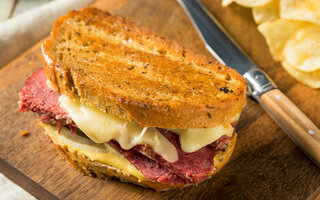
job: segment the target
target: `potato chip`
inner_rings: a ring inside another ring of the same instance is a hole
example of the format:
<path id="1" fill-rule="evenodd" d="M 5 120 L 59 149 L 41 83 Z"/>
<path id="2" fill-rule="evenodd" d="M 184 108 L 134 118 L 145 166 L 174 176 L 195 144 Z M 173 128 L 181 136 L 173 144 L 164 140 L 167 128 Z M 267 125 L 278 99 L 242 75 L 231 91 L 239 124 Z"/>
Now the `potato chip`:
<path id="1" fill-rule="evenodd" d="M 223 0 L 222 2 L 222 6 L 225 6 L 223 7 L 227 6 L 233 2 L 235 1 L 233 0 Z"/>
<path id="2" fill-rule="evenodd" d="M 303 84 L 313 88 L 320 88 L 320 70 L 309 72 L 305 72 L 295 68 L 288 63 L 286 62 L 282 62 L 282 65 L 290 75 Z"/>
<path id="3" fill-rule="evenodd" d="M 318 0 L 280 0 L 280 14 L 281 18 L 288 19 L 292 19 L 306 21 L 314 23 L 320 25 L 320 1 Z"/>
<path id="4" fill-rule="evenodd" d="M 311 24 L 303 28 L 298 31 L 295 36 L 288 41 L 285 46 L 283 53 L 285 61 L 289 63 L 292 66 L 302 71 L 314 71 L 320 69 L 320 27 L 316 25 Z"/>
<path id="5" fill-rule="evenodd" d="M 275 20 L 280 18 L 279 13 L 279 0 L 272 0 L 272 1 L 262 6 L 252 8 L 252 12 L 254 20 L 257 24 L 260 24 L 264 22 L 271 21 Z"/>
<path id="6" fill-rule="evenodd" d="M 267 43 L 269 47 L 270 51 L 274 58 L 274 59 L 279 61 L 283 60 L 283 50 L 288 40 L 296 34 L 300 28 L 307 25 L 308 23 L 303 22 L 299 21 L 289 20 L 284 20 L 280 19 L 278 20 L 266 22 L 258 26 L 258 29 L 262 34 L 266 40 Z"/>
<path id="7" fill-rule="evenodd" d="M 223 6 L 227 6 L 233 2 L 235 2 L 240 5 L 247 7 L 252 7 L 250 8 L 255 7 L 262 6 L 270 2 L 272 0 L 223 0 L 222 4 Z"/>

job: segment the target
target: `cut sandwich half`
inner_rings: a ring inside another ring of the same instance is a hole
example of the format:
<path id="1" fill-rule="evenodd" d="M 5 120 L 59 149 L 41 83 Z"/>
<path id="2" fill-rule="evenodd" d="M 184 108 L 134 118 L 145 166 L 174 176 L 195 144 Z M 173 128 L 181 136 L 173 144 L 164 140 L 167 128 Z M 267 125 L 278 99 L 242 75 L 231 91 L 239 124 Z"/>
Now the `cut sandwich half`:
<path id="1" fill-rule="evenodd" d="M 195 54 L 172 41 L 140 27 L 124 18 L 92 8 L 86 8 L 80 11 L 72 11 L 57 20 L 52 30 L 50 38 L 42 44 L 42 51 L 44 66 L 29 77 L 20 92 L 20 111 L 32 111 L 40 114 L 41 125 L 54 144 L 70 163 L 84 174 L 97 176 L 101 178 L 116 177 L 121 180 L 160 190 L 166 190 L 198 184 L 214 175 L 225 165 L 232 153 L 236 139 L 235 126 L 246 101 L 246 80 L 234 70 L 200 55 Z"/>

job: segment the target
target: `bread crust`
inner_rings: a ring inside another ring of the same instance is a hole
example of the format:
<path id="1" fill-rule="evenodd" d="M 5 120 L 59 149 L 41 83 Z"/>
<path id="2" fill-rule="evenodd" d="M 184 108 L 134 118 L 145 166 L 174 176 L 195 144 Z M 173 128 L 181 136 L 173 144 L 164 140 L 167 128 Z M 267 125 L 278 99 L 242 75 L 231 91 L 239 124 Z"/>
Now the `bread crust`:
<path id="1" fill-rule="evenodd" d="M 58 140 L 54 140 L 54 138 L 50 137 L 50 133 L 45 132 L 48 137 L 52 142 L 55 146 L 58 151 L 69 163 L 72 166 L 79 171 L 84 175 L 93 176 L 104 179 L 109 179 L 113 177 L 117 178 L 124 182 L 129 182 L 146 187 L 152 188 L 157 191 L 164 191 L 176 189 L 180 189 L 189 186 L 193 184 L 182 184 L 172 185 L 168 183 L 161 183 L 150 180 L 147 177 L 143 180 L 138 180 L 135 176 L 128 174 L 128 173 L 107 164 L 91 160 L 86 156 L 76 151 L 70 150 L 66 144 L 61 144 Z M 231 156 L 235 146 L 237 134 L 235 133 L 232 138 L 227 145 L 224 151 L 220 151 L 216 153 L 213 160 L 214 164 L 214 169 L 212 173 L 207 176 L 210 178 L 221 170 L 223 166 L 227 163 Z M 45 124 L 40 125 L 45 127 Z"/>
<path id="2" fill-rule="evenodd" d="M 88 105 L 93 106 L 124 119 L 137 122 L 142 127 L 181 128 L 196 128 L 213 127 L 218 124 L 230 121 L 233 116 L 240 113 L 246 102 L 246 81 L 238 72 L 215 61 L 210 60 L 202 55 L 198 55 L 180 46 L 175 42 L 147 30 L 122 17 L 92 8 L 86 8 L 79 11 L 72 11 L 57 20 L 52 30 L 50 38 L 42 44 L 42 54 L 45 67 L 45 72 L 49 80 L 57 92 L 67 95 Z M 128 42 L 117 43 L 118 40 Z M 67 51 L 70 46 L 71 50 Z"/>

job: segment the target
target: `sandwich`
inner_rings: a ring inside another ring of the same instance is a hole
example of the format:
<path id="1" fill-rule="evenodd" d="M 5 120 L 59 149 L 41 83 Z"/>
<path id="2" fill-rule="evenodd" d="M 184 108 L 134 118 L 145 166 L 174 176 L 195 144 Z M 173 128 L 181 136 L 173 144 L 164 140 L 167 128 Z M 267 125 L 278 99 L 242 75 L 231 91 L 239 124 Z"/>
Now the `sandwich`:
<path id="1" fill-rule="evenodd" d="M 19 104 L 21 112 L 30 111 L 40 114 L 40 124 L 49 138 L 66 160 L 83 174 L 103 178 L 116 177 L 122 181 L 134 183 L 160 191 L 182 188 L 191 185 L 196 185 L 213 176 L 227 163 L 233 151 L 237 136 L 235 128 L 246 101 L 246 83 L 244 78 L 236 71 L 204 56 L 198 55 L 170 40 L 141 27 L 122 17 L 93 8 L 85 8 L 79 11 L 72 11 L 55 22 L 50 37 L 41 45 L 44 67 L 39 69 L 28 78 L 19 93 L 20 99 Z"/>

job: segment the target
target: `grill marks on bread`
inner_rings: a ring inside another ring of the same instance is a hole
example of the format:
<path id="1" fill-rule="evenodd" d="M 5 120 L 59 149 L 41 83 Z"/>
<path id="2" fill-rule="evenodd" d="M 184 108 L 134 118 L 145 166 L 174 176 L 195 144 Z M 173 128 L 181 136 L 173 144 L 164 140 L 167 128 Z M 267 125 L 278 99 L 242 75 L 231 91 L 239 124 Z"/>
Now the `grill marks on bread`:
<path id="1" fill-rule="evenodd" d="M 53 61 L 50 65 L 45 59 L 47 75 L 51 74 L 57 78 L 53 82 L 61 92 L 87 103 L 98 107 L 126 119 L 137 121 L 141 126 L 154 126 L 170 128 L 184 128 L 209 127 L 225 119 L 223 115 L 216 112 L 231 110 L 230 115 L 240 112 L 245 103 L 245 81 L 237 72 L 216 62 L 212 62 L 203 56 L 195 55 L 190 51 L 167 39 L 150 32 L 136 25 L 121 17 L 102 12 L 96 9 L 88 8 L 78 12 L 74 11 L 59 19 L 53 28 L 51 37 L 43 46 L 43 53 Z M 192 120 L 196 111 L 199 118 L 198 122 L 188 124 L 182 123 Z M 218 89 L 224 87 L 234 92 L 227 95 Z M 182 118 L 180 120 L 171 120 L 174 116 Z M 160 119 L 153 115 L 164 114 Z M 189 112 L 182 111 L 189 108 Z M 216 109 L 208 109 L 209 106 Z"/>
<path id="2" fill-rule="evenodd" d="M 148 89 L 153 90 L 154 88 L 145 88 L 138 87 L 142 80 L 148 85 L 159 85 L 157 96 L 161 96 L 160 99 L 165 100 L 175 99 L 185 101 L 199 97 L 200 99 L 202 93 L 209 95 L 213 98 L 218 98 L 222 93 L 217 90 L 211 90 L 207 87 L 203 87 L 207 82 L 216 88 L 224 87 L 226 76 L 212 76 L 213 71 L 205 67 L 198 66 L 192 62 L 184 62 L 185 58 L 178 58 L 169 54 L 163 50 L 152 49 L 144 46 L 140 43 L 124 36 L 104 35 L 100 29 L 86 26 L 84 21 L 77 22 L 73 19 L 69 19 L 67 24 L 78 24 L 78 26 L 73 26 L 63 42 L 57 45 L 57 53 L 62 56 L 59 58 L 71 66 L 75 61 L 78 65 L 84 65 L 82 69 L 86 69 L 85 66 L 89 66 L 95 70 L 103 70 L 105 74 L 111 78 L 105 79 L 112 90 L 120 88 L 122 92 L 135 94 L 145 93 L 148 97 Z M 177 89 L 183 85 L 187 91 Z M 122 87 L 122 85 L 132 85 L 132 87 Z M 75 56 L 74 52 L 81 52 Z M 171 76 L 162 76 L 167 73 Z M 216 84 L 217 78 L 220 82 Z M 64 59 L 63 55 L 68 55 Z M 131 78 L 129 74 L 134 74 Z M 232 79 L 228 82 L 233 83 Z M 165 66 L 174 66 L 169 68 Z M 171 82 L 174 78 L 175 82 Z M 177 93 L 181 93 L 178 97 Z M 129 75 L 129 81 L 127 76 Z"/>

